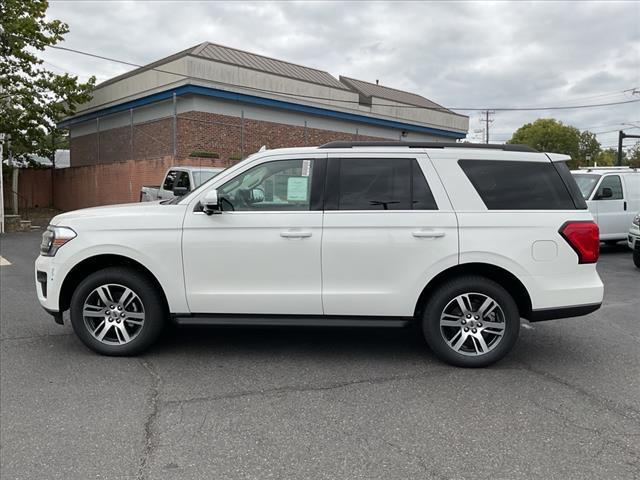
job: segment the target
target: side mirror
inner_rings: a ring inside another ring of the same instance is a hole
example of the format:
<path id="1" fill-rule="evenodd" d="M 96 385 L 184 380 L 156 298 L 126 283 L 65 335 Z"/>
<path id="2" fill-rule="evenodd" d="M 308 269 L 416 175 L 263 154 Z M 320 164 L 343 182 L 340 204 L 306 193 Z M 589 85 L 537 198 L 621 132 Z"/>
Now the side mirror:
<path id="1" fill-rule="evenodd" d="M 210 189 L 204 196 L 201 202 L 203 209 L 204 213 L 208 215 L 219 213 L 221 213 L 221 211 L 218 197 L 218 193 L 216 189 Z"/>
<path id="2" fill-rule="evenodd" d="M 613 197 L 613 193 L 611 188 L 607 187 L 603 187 L 600 193 L 598 194 L 597 199 L 606 199 L 611 198 Z"/>
<path id="3" fill-rule="evenodd" d="M 174 187 L 173 190 L 173 194 L 178 197 L 183 196 L 187 194 L 189 190 L 187 187 Z"/>
<path id="4" fill-rule="evenodd" d="M 259 188 L 255 188 L 251 190 L 250 195 L 250 203 L 258 203 L 263 202 L 265 198 L 265 194 L 263 190 Z"/>

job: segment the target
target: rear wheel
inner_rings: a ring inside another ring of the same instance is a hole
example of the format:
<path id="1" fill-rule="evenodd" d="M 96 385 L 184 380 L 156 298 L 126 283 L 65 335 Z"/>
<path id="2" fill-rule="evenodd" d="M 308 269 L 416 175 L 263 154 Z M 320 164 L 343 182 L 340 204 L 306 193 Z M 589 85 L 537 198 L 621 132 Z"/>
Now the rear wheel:
<path id="1" fill-rule="evenodd" d="M 494 281 L 478 276 L 466 276 L 454 279 L 440 286 L 431 296 L 424 310 L 422 325 L 425 339 L 438 358 L 452 365 L 464 367 L 484 367 L 501 359 L 510 351 L 518 337 L 520 322 L 520 316 L 516 303 L 507 291 Z"/>
<path id="2" fill-rule="evenodd" d="M 110 267 L 92 274 L 82 281 L 72 296 L 70 311 L 71 323 L 76 334 L 92 350 L 105 355 L 122 356 L 135 355 L 147 349 L 158 337 L 162 329 L 166 315 L 164 300 L 154 283 L 138 271 L 122 267 Z"/>

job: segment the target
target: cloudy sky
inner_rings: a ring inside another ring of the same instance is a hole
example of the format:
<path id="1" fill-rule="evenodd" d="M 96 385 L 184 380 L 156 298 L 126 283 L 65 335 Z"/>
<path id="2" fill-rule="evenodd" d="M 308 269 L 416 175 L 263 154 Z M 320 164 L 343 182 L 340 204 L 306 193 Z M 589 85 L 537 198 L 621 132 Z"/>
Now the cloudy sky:
<path id="1" fill-rule="evenodd" d="M 65 46 L 143 65 L 206 40 L 325 70 L 336 76 L 345 75 L 419 93 L 449 108 L 472 108 L 568 106 L 640 99 L 640 2 L 475 2 L 354 2 L 283 2 L 279 3 L 156 1 L 123 2 L 109 1 L 52 1 L 48 15 L 70 24 Z M 541 117 L 554 117 L 577 127 L 596 132 L 603 147 L 617 145 L 617 128 L 640 134 L 640 121 L 640 103 L 560 111 L 497 112 L 491 127 L 491 141 L 506 141 L 518 126 Z M 49 50 L 42 55 L 52 70 L 67 71 L 85 78 L 93 74 L 101 81 L 126 71 L 131 67 L 61 51 Z M 470 116 L 470 136 L 481 127 L 478 111 L 459 111 Z"/>

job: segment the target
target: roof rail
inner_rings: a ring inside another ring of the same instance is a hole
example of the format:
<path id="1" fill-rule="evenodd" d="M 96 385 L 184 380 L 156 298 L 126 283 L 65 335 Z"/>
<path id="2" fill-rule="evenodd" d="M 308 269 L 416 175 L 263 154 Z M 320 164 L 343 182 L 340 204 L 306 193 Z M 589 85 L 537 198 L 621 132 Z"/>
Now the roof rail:
<path id="1" fill-rule="evenodd" d="M 628 170 L 633 168 L 635 167 L 627 166 L 581 166 L 580 165 L 579 170 L 585 170 L 589 171 L 594 170 L 598 171 L 599 170 Z"/>
<path id="2" fill-rule="evenodd" d="M 333 141 L 320 146 L 317 148 L 322 149 L 364 147 L 397 147 L 420 148 L 456 148 L 479 149 L 488 149 L 518 152 L 534 152 L 538 153 L 538 151 L 526 145 L 512 144 L 490 144 L 468 143 L 440 142 L 399 141 Z"/>

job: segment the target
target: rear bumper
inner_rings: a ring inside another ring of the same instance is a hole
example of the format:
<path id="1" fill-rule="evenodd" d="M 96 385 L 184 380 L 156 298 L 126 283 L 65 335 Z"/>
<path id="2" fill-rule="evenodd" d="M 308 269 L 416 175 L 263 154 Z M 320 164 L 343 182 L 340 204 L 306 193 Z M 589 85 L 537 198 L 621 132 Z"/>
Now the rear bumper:
<path id="1" fill-rule="evenodd" d="M 557 307 L 532 310 L 527 319 L 531 322 L 536 322 L 548 320 L 583 316 L 591 313 L 601 308 L 602 303 L 592 303 L 594 304 L 589 304 L 565 307 Z"/>

